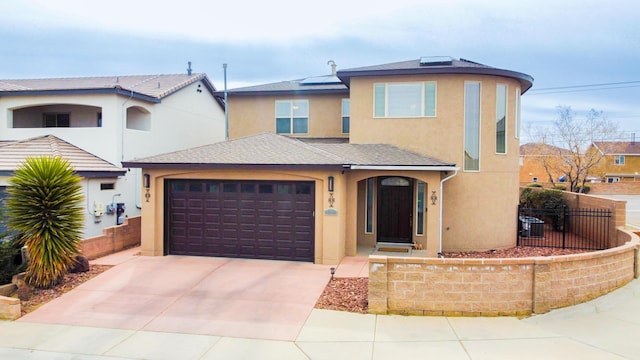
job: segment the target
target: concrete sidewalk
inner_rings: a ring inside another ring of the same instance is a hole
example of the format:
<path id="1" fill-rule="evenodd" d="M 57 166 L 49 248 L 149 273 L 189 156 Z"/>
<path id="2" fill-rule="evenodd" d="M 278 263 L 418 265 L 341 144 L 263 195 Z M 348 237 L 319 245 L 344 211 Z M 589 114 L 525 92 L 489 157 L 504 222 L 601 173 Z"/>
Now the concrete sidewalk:
<path id="1" fill-rule="evenodd" d="M 148 328 L 120 328 L 35 322 L 26 318 L 13 322 L 0 322 L 0 359 L 186 359 L 355 359 L 515 359 L 640 359 L 640 341 L 635 340 L 640 330 L 640 280 L 634 280 L 623 288 L 590 302 L 521 320 L 510 317 L 481 318 L 459 317 L 414 317 L 383 315 L 368 315 L 313 309 L 291 340 L 268 340 L 274 336 L 259 325 L 261 320 L 256 318 L 255 323 L 246 325 L 255 327 L 252 338 L 235 336 L 198 334 L 190 330 L 173 332 L 152 330 Z M 351 257 L 335 274 L 363 274 L 363 263 Z M 132 261 L 130 257 L 123 256 L 100 261 L 122 263 Z"/>

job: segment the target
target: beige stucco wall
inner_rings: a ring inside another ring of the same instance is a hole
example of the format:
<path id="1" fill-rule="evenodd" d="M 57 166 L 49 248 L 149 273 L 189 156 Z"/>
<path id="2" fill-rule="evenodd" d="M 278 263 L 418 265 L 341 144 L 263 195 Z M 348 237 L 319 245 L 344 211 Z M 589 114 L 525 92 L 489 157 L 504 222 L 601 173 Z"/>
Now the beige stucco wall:
<path id="1" fill-rule="evenodd" d="M 228 97 L 229 105 L 229 139 L 248 136 L 266 132 L 276 132 L 275 111 L 275 100 L 309 100 L 309 134 L 294 134 L 300 137 L 348 137 L 348 134 L 342 134 L 342 100 L 350 97 L 346 94 L 319 94 L 311 96 L 306 95 L 296 96 L 265 96 L 261 97 L 247 96 L 232 96 Z"/>
<path id="2" fill-rule="evenodd" d="M 390 77 L 369 77 L 351 78 L 351 143 L 389 143 L 456 164 L 462 169 L 455 178 L 446 182 L 444 188 L 444 242 L 444 250 L 484 250 L 514 246 L 517 223 L 516 208 L 518 203 L 519 141 L 516 137 L 515 118 L 516 91 L 520 86 L 519 82 L 512 79 L 492 76 L 466 75 L 432 75 L 428 76 L 408 76 L 395 79 L 403 82 L 420 81 L 435 81 L 437 85 L 437 108 L 435 117 L 405 118 L 373 118 L 373 93 L 374 83 L 392 81 Z M 481 82 L 481 116 L 480 171 L 463 171 L 464 127 L 464 82 Z M 496 154 L 495 147 L 496 121 L 496 87 L 499 83 L 507 85 L 507 154 Z"/>

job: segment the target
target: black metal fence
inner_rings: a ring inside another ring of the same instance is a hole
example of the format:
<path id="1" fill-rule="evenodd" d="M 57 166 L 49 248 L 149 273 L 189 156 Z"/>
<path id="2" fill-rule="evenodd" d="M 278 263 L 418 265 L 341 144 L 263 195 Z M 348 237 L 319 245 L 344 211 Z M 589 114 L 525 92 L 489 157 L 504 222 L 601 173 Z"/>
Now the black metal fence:
<path id="1" fill-rule="evenodd" d="M 555 209 L 535 209 L 518 207 L 518 223 L 517 246 L 547 247 L 567 249 L 598 250 L 610 248 L 611 230 L 615 227 L 611 224 L 612 218 L 611 209 L 573 209 L 566 207 Z"/>

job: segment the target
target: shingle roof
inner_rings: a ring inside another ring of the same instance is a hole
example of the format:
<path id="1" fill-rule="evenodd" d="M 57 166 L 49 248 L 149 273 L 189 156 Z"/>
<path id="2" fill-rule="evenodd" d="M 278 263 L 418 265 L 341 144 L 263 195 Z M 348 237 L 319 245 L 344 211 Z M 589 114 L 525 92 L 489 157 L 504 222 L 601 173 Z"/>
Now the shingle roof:
<path id="1" fill-rule="evenodd" d="M 527 156 L 533 156 L 556 155 L 566 153 L 570 153 L 570 151 L 556 146 L 543 143 L 528 143 L 520 145 L 520 155 Z"/>
<path id="2" fill-rule="evenodd" d="M 113 176 L 124 175 L 125 170 L 114 165 L 67 142 L 52 135 L 46 135 L 19 141 L 9 142 L 0 144 L 0 174 L 7 175 L 13 173 L 28 157 L 47 156 L 58 156 L 68 161 L 71 166 L 76 172 L 85 177 L 98 176 Z"/>
<path id="3" fill-rule="evenodd" d="M 342 70 L 337 72 L 337 76 L 348 86 L 352 77 L 367 76 L 391 76 L 421 74 L 467 74 L 490 75 L 509 77 L 517 80 L 521 83 L 523 95 L 532 86 L 533 78 L 529 75 L 509 70 L 501 69 L 481 64 L 465 59 L 455 59 L 451 58 L 448 62 L 441 64 L 421 64 L 421 59 L 412 60 L 378 65 L 361 67 Z"/>
<path id="4" fill-rule="evenodd" d="M 70 94 L 91 92 L 96 93 L 116 92 L 124 95 L 135 94 L 150 101 L 159 100 L 197 81 L 203 81 L 211 93 L 215 92 L 215 89 L 205 74 L 167 74 L 165 75 L 144 75 L 64 78 L 36 79 L 24 79 L 0 80 L 0 96 L 15 95 L 44 94 L 53 94 L 57 93 Z"/>
<path id="5" fill-rule="evenodd" d="M 350 144 L 337 141 L 328 142 L 324 141 L 302 140 L 272 133 L 264 133 L 256 135 L 212 144 L 185 150 L 123 162 L 123 166 L 130 167 L 240 167 L 244 166 L 267 167 L 329 167 L 344 168 L 352 165 L 371 166 L 439 166 L 452 167 L 456 165 L 437 159 L 422 155 L 387 144 Z"/>
<path id="6" fill-rule="evenodd" d="M 296 93 L 300 92 L 311 93 L 349 93 L 348 88 L 337 77 L 330 75 L 316 77 L 271 83 L 232 89 L 228 90 L 228 94 L 239 95 L 249 95 L 262 94 L 271 92 L 278 93 Z M 219 91 L 217 95 L 222 94 Z"/>
<path id="7" fill-rule="evenodd" d="M 608 155 L 633 155 L 640 156 L 640 142 L 632 141 L 634 142 L 595 142 L 593 143 L 603 154 Z"/>

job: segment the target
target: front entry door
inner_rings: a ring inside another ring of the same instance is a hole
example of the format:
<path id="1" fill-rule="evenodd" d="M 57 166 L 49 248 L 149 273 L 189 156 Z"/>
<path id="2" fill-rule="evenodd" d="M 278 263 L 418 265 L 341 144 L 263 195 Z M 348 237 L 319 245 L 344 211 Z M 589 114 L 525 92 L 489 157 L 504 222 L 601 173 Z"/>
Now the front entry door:
<path id="1" fill-rule="evenodd" d="M 413 191 L 413 183 L 412 179 L 401 177 L 383 177 L 378 179 L 377 224 L 377 242 L 412 243 L 412 238 Z"/>

